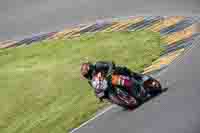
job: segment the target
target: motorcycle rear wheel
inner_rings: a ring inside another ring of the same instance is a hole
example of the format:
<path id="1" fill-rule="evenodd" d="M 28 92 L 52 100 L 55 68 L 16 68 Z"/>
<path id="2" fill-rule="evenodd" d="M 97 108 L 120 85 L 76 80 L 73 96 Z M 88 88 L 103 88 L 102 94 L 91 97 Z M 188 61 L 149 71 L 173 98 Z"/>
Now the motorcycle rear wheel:
<path id="1" fill-rule="evenodd" d="M 150 95 L 154 95 L 153 96 L 158 94 L 162 92 L 162 87 L 159 81 L 153 78 L 150 78 L 150 79 L 144 82 L 143 85 L 144 89 L 147 90 Z"/>

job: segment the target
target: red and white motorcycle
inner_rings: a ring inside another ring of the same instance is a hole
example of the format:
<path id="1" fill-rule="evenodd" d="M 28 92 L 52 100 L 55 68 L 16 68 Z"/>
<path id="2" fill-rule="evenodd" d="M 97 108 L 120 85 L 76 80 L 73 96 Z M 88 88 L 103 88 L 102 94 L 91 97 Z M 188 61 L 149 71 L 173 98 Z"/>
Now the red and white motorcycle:
<path id="1" fill-rule="evenodd" d="M 96 87 L 97 87 L 97 85 L 103 89 L 105 89 L 104 92 L 108 101 L 114 104 L 116 104 L 122 107 L 127 109 L 131 109 L 135 108 L 139 105 L 146 100 L 159 94 L 163 91 L 162 87 L 159 81 L 148 75 L 143 74 L 139 74 L 141 77 L 139 81 L 137 80 L 141 87 L 145 90 L 146 94 L 145 96 L 136 97 L 129 93 L 126 88 L 118 87 L 112 85 L 112 79 L 113 75 L 111 74 L 109 78 L 104 78 L 101 74 L 97 74 L 92 80 L 92 85 Z M 130 77 L 133 78 L 135 77 Z M 108 87 L 109 86 L 111 87 Z"/>

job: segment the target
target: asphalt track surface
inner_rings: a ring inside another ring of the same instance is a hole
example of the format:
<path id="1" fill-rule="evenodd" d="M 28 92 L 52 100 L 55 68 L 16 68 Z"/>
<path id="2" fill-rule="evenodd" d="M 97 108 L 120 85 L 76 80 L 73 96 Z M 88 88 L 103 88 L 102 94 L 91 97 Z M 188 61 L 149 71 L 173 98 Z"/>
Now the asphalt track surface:
<path id="1" fill-rule="evenodd" d="M 165 87 L 168 87 L 168 90 L 161 95 L 144 104 L 135 110 L 131 112 L 124 111 L 119 107 L 112 108 L 101 116 L 90 122 L 85 126 L 74 132 L 75 133 L 200 133 L 199 123 L 200 125 L 200 104 L 199 100 L 200 90 L 200 60 L 199 62 L 200 54 L 200 36 L 196 38 L 196 39 L 191 49 L 187 50 L 185 54 L 181 58 L 177 58 L 168 68 L 163 71 L 157 76 Z"/>
<path id="2" fill-rule="evenodd" d="M 29 37 L 34 34 L 59 30 L 67 26 L 71 26 L 75 24 L 88 22 L 93 20 L 114 17 L 120 16 L 149 15 L 200 15 L 200 0 L 137 0 L 2 0 L 0 3 L 0 42 L 9 39 L 22 39 L 25 37 Z"/>

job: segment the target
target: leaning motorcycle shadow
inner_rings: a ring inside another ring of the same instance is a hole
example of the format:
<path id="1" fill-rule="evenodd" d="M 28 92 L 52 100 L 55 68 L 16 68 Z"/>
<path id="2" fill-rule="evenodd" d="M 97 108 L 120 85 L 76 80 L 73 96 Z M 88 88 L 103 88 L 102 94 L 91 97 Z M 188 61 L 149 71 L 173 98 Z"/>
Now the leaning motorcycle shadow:
<path id="1" fill-rule="evenodd" d="M 141 102 L 135 107 L 131 109 L 129 108 L 130 109 L 124 108 L 122 109 L 125 111 L 133 111 L 140 107 L 141 106 L 145 103 L 146 103 L 156 98 L 157 97 L 158 97 L 164 93 L 167 92 L 168 88 L 162 88 L 164 89 L 160 92 L 156 94 Z"/>

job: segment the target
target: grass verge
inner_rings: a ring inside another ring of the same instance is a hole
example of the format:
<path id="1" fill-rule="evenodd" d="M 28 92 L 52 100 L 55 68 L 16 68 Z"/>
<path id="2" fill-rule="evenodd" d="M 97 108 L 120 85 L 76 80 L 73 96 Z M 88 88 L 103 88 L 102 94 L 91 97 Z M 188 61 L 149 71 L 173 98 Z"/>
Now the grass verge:
<path id="1" fill-rule="evenodd" d="M 70 128 L 78 126 L 82 122 L 90 118 L 99 108 L 104 107 L 107 103 L 103 104 L 99 104 L 87 82 L 80 79 L 79 70 L 81 59 L 87 56 L 91 61 L 104 60 L 113 60 L 118 64 L 123 64 L 138 72 L 141 71 L 153 61 L 158 58 L 162 50 L 160 46 L 161 42 L 159 34 L 146 31 L 140 31 L 136 32 L 104 33 L 91 34 L 85 35 L 77 39 L 67 40 L 62 40 L 42 42 L 26 47 L 13 48 L 0 51 L 0 86 L 1 90 L 0 97 L 0 105 L 1 109 L 0 114 L 0 132 L 5 133 L 66 133 Z"/>

